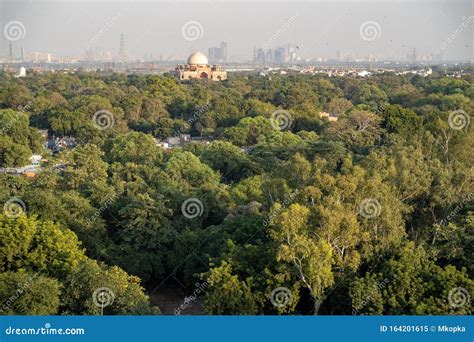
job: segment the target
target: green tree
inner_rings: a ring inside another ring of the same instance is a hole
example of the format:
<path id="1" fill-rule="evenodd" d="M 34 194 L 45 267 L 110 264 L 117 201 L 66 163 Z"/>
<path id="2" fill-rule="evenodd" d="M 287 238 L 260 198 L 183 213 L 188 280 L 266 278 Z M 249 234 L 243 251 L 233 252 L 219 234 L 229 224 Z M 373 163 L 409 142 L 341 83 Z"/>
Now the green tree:
<path id="1" fill-rule="evenodd" d="M 334 284 L 334 278 L 331 267 L 332 263 L 332 252 L 331 247 L 325 240 L 312 236 L 308 223 L 310 211 L 306 208 L 298 204 L 292 204 L 288 209 L 282 212 L 272 222 L 273 226 L 272 235 L 276 242 L 280 245 L 277 256 L 277 261 L 281 261 L 288 262 L 295 271 L 302 284 L 308 289 L 314 304 L 314 314 L 317 315 L 322 301 L 324 297 L 325 290 Z"/>
<path id="2" fill-rule="evenodd" d="M 390 315 L 409 314 L 413 315 L 428 314 L 468 314 L 472 312 L 472 305 L 468 299 L 469 295 L 474 289 L 474 283 L 463 270 L 459 271 L 455 267 L 450 265 L 443 268 L 435 264 L 429 257 L 423 247 L 415 247 L 413 243 L 407 242 L 398 249 L 388 258 L 382 261 L 376 269 L 355 280 L 350 287 L 350 293 L 356 312 L 360 314 L 381 314 Z M 463 296 L 458 297 L 458 291 L 465 291 Z"/>
<path id="3" fill-rule="evenodd" d="M 82 314 L 97 315 L 101 314 L 103 309 L 104 315 L 124 315 L 159 314 L 158 308 L 149 306 L 148 297 L 144 294 L 144 290 L 140 285 L 140 281 L 138 277 L 128 275 L 124 271 L 117 267 L 108 267 L 95 261 L 88 259 L 84 259 L 78 266 L 75 271 L 70 273 L 64 282 L 64 291 L 61 298 L 67 309 L 69 314 Z M 103 298 L 98 297 L 101 290 L 105 291 Z"/>
<path id="4" fill-rule="evenodd" d="M 110 151 L 106 154 L 107 159 L 111 162 L 145 164 L 155 164 L 162 161 L 162 150 L 156 145 L 155 141 L 151 135 L 136 132 L 132 132 L 126 135 L 119 136 L 111 141 L 110 146 Z"/>
<path id="5" fill-rule="evenodd" d="M 209 313 L 217 315 L 227 315 L 231 314 L 250 315 L 258 313 L 258 299 L 252 289 L 252 285 L 247 281 L 240 281 L 237 276 L 232 274 L 232 268 L 230 264 L 223 262 L 220 266 L 212 268 L 205 277 L 208 286 L 204 297 L 204 301 L 206 309 Z"/>
<path id="6" fill-rule="evenodd" d="M 59 276 L 66 274 L 76 267 L 79 261 L 83 256 L 77 237 L 69 230 L 63 230 L 57 225 L 51 222 L 43 222 L 24 215 L 14 219 L 9 218 L 4 215 L 0 215 L 0 268 L 3 272 L 8 271 L 24 270 L 36 272 L 48 272 L 48 274 Z"/>
<path id="7" fill-rule="evenodd" d="M 212 141 L 209 145 L 203 152 L 200 159 L 214 170 L 219 171 L 224 179 L 231 182 L 239 180 L 251 176 L 256 168 L 246 154 L 239 148 L 228 142 L 220 141 Z"/>
<path id="8" fill-rule="evenodd" d="M 60 304 L 61 283 L 56 280 L 36 273 L 18 272 L 8 272 L 4 273 L 0 273 L 0 303 L 4 303 L 0 309 L 0 313 L 6 315 L 54 315 L 58 313 Z"/>

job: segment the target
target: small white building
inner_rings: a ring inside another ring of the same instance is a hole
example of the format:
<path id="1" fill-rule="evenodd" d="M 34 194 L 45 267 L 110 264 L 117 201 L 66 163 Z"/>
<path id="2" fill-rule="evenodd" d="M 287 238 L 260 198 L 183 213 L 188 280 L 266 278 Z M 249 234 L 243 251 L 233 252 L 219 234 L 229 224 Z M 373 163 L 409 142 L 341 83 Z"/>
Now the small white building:
<path id="1" fill-rule="evenodd" d="M 164 149 L 169 149 L 175 147 L 182 147 L 187 143 L 191 142 L 191 136 L 188 134 L 181 134 L 177 136 L 168 137 L 165 141 L 162 141 L 156 140 L 156 145 Z"/>
<path id="2" fill-rule="evenodd" d="M 30 164 L 25 166 L 12 168 L 0 168 L 0 173 L 3 173 L 17 175 L 24 175 L 28 177 L 33 177 L 37 175 L 41 170 L 41 166 L 42 156 L 40 155 L 32 155 L 30 158 Z"/>
<path id="3" fill-rule="evenodd" d="M 361 77 L 365 77 L 370 76 L 371 73 L 368 71 L 364 70 L 359 72 L 358 71 L 357 76 Z"/>
<path id="4" fill-rule="evenodd" d="M 18 75 L 14 76 L 18 78 L 22 77 L 26 77 L 26 69 L 25 67 L 21 67 Z"/>
<path id="5" fill-rule="evenodd" d="M 156 141 L 156 145 L 160 147 L 160 148 L 167 149 L 169 148 L 169 146 L 168 142 L 160 141 Z"/>
<path id="6" fill-rule="evenodd" d="M 169 147 L 180 146 L 185 146 L 183 145 L 191 141 L 191 137 L 190 134 L 181 134 L 178 136 L 172 137 L 168 137 L 166 142 L 168 143 Z"/>
<path id="7" fill-rule="evenodd" d="M 40 155 L 32 155 L 30 158 L 30 166 L 39 166 L 41 164 L 42 156 Z"/>

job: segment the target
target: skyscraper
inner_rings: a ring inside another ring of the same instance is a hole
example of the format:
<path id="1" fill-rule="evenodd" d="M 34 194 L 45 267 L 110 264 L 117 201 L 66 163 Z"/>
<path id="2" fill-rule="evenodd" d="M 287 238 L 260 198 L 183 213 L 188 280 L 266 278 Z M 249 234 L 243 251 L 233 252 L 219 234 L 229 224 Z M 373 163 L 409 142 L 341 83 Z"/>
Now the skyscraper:
<path id="1" fill-rule="evenodd" d="M 227 60 L 227 42 L 222 42 L 220 43 L 220 47 L 212 47 L 208 49 L 208 53 L 209 61 L 213 62 L 214 63 L 225 63 Z"/>
<path id="2" fill-rule="evenodd" d="M 257 64 L 261 64 L 262 65 L 266 63 L 266 58 L 264 49 L 260 48 L 256 50 L 255 61 Z"/>
<path id="3" fill-rule="evenodd" d="M 120 37 L 119 57 L 119 61 L 123 62 L 124 60 L 125 62 L 126 57 L 125 53 L 125 49 L 124 34 L 122 33 Z"/>
<path id="4" fill-rule="evenodd" d="M 221 42 L 220 46 L 221 58 L 222 62 L 227 62 L 227 42 L 223 42 L 225 41 Z"/>
<path id="5" fill-rule="evenodd" d="M 277 48 L 274 53 L 274 62 L 277 64 L 284 64 L 286 61 L 286 49 L 282 47 L 278 48 Z"/>
<path id="6" fill-rule="evenodd" d="M 216 62 L 219 60 L 220 54 L 220 49 L 216 47 L 212 47 L 208 49 L 208 53 L 209 61 L 211 61 L 211 63 Z"/>

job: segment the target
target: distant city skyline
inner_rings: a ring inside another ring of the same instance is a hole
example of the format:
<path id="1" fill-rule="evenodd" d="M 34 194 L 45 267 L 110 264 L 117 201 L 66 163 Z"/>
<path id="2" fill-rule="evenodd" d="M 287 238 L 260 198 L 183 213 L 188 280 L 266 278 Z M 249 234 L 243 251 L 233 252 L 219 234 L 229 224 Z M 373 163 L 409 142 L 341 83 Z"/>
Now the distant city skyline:
<path id="1" fill-rule="evenodd" d="M 379 62 L 383 61 L 402 62 L 439 62 L 446 61 L 442 50 L 435 53 L 421 55 L 416 48 L 412 48 L 406 55 L 390 56 L 378 56 L 371 54 L 366 56 L 348 52 L 340 49 L 336 51 L 335 55 L 327 57 L 315 56 L 311 58 L 302 58 L 299 53 L 299 47 L 293 43 L 280 44 L 279 46 L 263 48 L 253 46 L 253 56 L 245 60 L 229 60 L 227 55 L 228 43 L 223 41 L 216 47 L 209 47 L 206 54 L 206 49 L 192 51 L 202 53 L 208 57 L 210 62 L 215 64 L 228 63 L 250 63 L 262 65 L 270 65 L 274 64 L 278 65 L 287 64 L 336 61 L 341 62 Z M 111 51 L 104 51 L 96 49 L 91 49 L 85 50 L 83 55 L 73 56 L 60 56 L 47 52 L 42 51 L 26 52 L 25 47 L 13 48 L 13 43 L 9 42 L 8 56 L 0 56 L 0 61 L 9 62 L 19 61 L 36 62 L 68 62 L 72 61 L 123 62 L 169 62 L 184 61 L 187 59 L 174 56 L 155 56 L 151 54 L 145 54 L 141 57 L 137 56 L 130 56 L 126 48 L 123 33 L 120 37 L 120 43 L 118 52 L 115 56 Z M 469 60 L 456 60 L 463 62 L 472 62 Z"/>
<path id="2" fill-rule="evenodd" d="M 416 60 L 450 60 L 473 61 L 473 49 L 474 15 L 471 1 L 458 0 L 450 1 L 429 1 L 425 0 L 368 2 L 340 1 L 334 3 L 322 2 L 261 2 L 257 3 L 220 1 L 182 2 L 171 0 L 167 2 L 145 2 L 112 1 L 97 3 L 82 1 L 6 1 L 0 3 L 0 21 L 3 34 L 0 39 L 0 55 L 7 59 L 11 53 L 17 57 L 23 55 L 25 59 L 37 52 L 54 56 L 114 60 L 126 58 L 132 60 L 184 60 L 191 52 L 200 51 L 217 61 L 254 61 L 254 49 L 277 49 L 291 44 L 298 47 L 296 53 L 302 62 L 308 59 L 337 60 L 357 59 L 392 60 L 410 60 L 414 55 Z M 226 42 L 225 59 L 216 57 L 222 47 L 220 42 Z"/>

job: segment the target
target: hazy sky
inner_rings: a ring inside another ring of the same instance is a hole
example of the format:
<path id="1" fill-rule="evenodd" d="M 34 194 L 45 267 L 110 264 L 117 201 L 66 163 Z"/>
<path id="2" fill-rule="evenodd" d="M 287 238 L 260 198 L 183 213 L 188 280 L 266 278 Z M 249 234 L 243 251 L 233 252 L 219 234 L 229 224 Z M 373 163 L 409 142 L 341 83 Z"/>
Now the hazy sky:
<path id="1" fill-rule="evenodd" d="M 419 56 L 443 51 L 444 58 L 473 59 L 474 15 L 472 0 L 457 0 L 437 1 L 423 0 L 401 1 L 230 1 L 223 0 L 217 1 L 88 1 L 0 0 L 0 21 L 2 30 L 0 55 L 7 55 L 9 42 L 6 35 L 13 39 L 14 54 L 19 55 L 20 46 L 24 46 L 27 52 L 41 51 L 63 56 L 81 56 L 88 47 L 111 52 L 114 57 L 118 54 L 120 34 L 124 33 L 127 56 L 143 58 L 144 54 L 184 59 L 191 51 L 200 50 L 207 54 L 208 47 L 216 46 L 223 40 L 228 42 L 228 53 L 230 58 L 243 60 L 252 58 L 253 46 L 276 46 L 287 43 L 294 43 L 300 47 L 300 55 L 305 58 L 316 57 L 335 57 L 338 49 L 344 55 L 353 54 L 363 56 L 373 55 L 389 57 L 409 54 L 415 47 Z M 15 21 L 22 24 L 20 37 L 14 35 Z M 186 23 L 191 28 L 183 33 L 183 27 Z"/>

